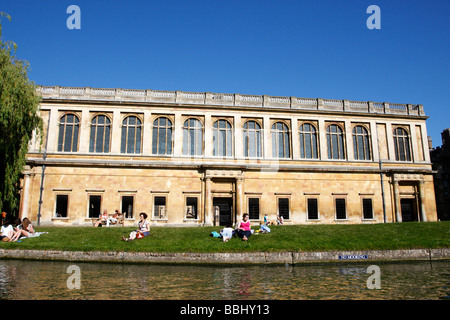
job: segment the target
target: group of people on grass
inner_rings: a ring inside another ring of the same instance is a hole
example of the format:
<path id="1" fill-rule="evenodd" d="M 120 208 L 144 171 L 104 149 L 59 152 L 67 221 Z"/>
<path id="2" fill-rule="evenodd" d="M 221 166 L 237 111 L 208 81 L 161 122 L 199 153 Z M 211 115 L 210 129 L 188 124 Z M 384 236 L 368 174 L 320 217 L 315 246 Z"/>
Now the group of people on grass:
<path id="1" fill-rule="evenodd" d="M 0 240 L 4 242 L 15 242 L 22 237 L 28 238 L 35 233 L 34 227 L 29 219 L 25 217 L 21 220 L 18 218 L 13 221 L 9 220 L 6 213 L 2 212 L 1 220 Z"/>
<path id="2" fill-rule="evenodd" d="M 4 221 L 6 213 L 2 212 L 2 223 L 0 235 L 0 240 L 6 242 L 15 242 L 21 237 L 28 237 L 35 232 L 34 228 L 31 222 L 28 218 L 23 218 L 23 220 L 17 219 L 12 223 L 8 223 L 8 221 Z M 247 241 L 252 234 L 250 221 L 248 213 L 245 213 L 241 221 L 238 222 L 235 230 L 231 226 L 227 226 L 220 231 L 224 242 L 226 242 L 232 238 L 234 231 L 243 241 Z M 150 225 L 147 219 L 147 213 L 141 212 L 139 216 L 140 220 L 138 223 L 138 229 L 131 232 L 128 238 L 122 236 L 122 240 L 127 241 L 131 241 L 135 239 L 140 239 L 150 235 Z M 102 221 L 106 222 L 107 226 L 111 223 L 116 223 L 120 213 L 116 209 L 114 215 L 110 218 L 106 210 L 105 210 L 95 225 L 96 227 L 100 225 Z M 264 221 L 264 225 L 267 226 L 272 224 L 265 214 Z M 282 216 L 277 216 L 277 224 L 283 224 Z"/>
<path id="3" fill-rule="evenodd" d="M 228 225 L 220 231 L 220 235 L 221 235 L 224 242 L 228 242 L 232 237 L 234 233 L 245 242 L 252 234 L 251 225 L 248 214 L 244 212 L 243 218 L 237 224 L 235 229 Z M 136 239 L 140 239 L 146 237 L 150 235 L 150 225 L 147 220 L 147 213 L 141 212 L 139 216 L 140 220 L 138 223 L 138 229 L 131 232 L 128 238 L 122 236 L 122 240 L 127 241 L 132 241 Z M 260 227 L 265 226 L 266 228 L 262 230 L 268 230 L 269 233 L 271 231 L 267 226 L 274 223 L 269 221 L 266 214 L 264 218 L 264 224 Z M 280 221 L 277 217 L 277 224 L 283 224 L 282 215 Z"/>
<path id="4" fill-rule="evenodd" d="M 140 239 L 150 235 L 150 223 L 146 220 L 148 216 L 144 211 L 139 214 L 140 221 L 138 223 L 138 229 L 131 232 L 128 238 L 122 236 L 122 240 L 127 241 L 131 241 L 135 239 Z M 118 220 L 122 214 L 116 209 L 114 214 L 110 217 L 106 210 L 100 215 L 98 220 L 94 223 L 94 227 L 101 227 L 104 223 L 108 228 L 110 224 L 114 224 L 118 222 Z"/>
<path id="5" fill-rule="evenodd" d="M 251 225 L 249 218 L 249 214 L 244 213 L 242 219 L 237 224 L 235 229 L 228 225 L 220 231 L 220 235 L 221 235 L 224 242 L 228 242 L 232 237 L 234 232 L 240 238 L 244 241 L 247 241 L 252 234 Z M 150 235 L 150 225 L 147 220 L 147 213 L 141 212 L 139 216 L 140 220 L 138 223 L 138 229 L 131 232 L 128 238 L 122 236 L 122 240 L 127 241 L 132 241 L 136 239 L 140 239 L 146 237 Z M 260 226 L 265 228 L 261 230 L 264 230 L 270 232 L 270 230 L 267 226 L 274 223 L 268 220 L 267 213 L 264 218 L 264 224 Z M 283 218 L 280 214 L 277 218 L 277 224 L 283 224 Z"/>
<path id="6" fill-rule="evenodd" d="M 35 233 L 34 227 L 29 219 L 25 217 L 22 221 L 18 218 L 11 224 L 6 217 L 6 213 L 3 211 L 1 218 L 1 225 L 0 240 L 4 242 L 15 242 L 21 237 L 29 237 L 30 235 Z M 228 225 L 220 231 L 223 241 L 226 242 L 231 239 L 234 233 L 245 242 L 252 234 L 251 226 L 248 213 L 244 213 L 243 218 L 237 224 L 235 229 Z M 128 238 L 122 236 L 122 240 L 127 241 L 132 241 L 135 239 L 140 239 L 150 235 L 150 225 L 147 219 L 147 213 L 141 212 L 139 216 L 138 229 L 131 232 Z M 97 227 L 105 221 L 108 227 L 110 223 L 116 223 L 120 214 L 117 209 L 111 218 L 105 210 L 95 225 Z M 267 226 L 273 224 L 268 218 L 266 213 L 263 226 L 267 227 L 263 230 L 269 230 Z M 283 217 L 280 215 L 277 216 L 277 224 L 283 224 Z"/>
<path id="7" fill-rule="evenodd" d="M 119 219 L 122 214 L 116 209 L 114 214 L 110 217 L 106 209 L 105 209 L 101 215 L 100 215 L 98 220 L 95 222 L 94 227 L 101 227 L 105 223 L 108 228 L 110 224 L 114 224 L 118 222 Z"/>
<path id="8" fill-rule="evenodd" d="M 280 214 L 278 215 L 277 216 L 276 221 L 277 225 L 283 225 L 284 223 L 284 219 L 282 215 Z M 268 220 L 268 216 L 267 213 L 264 217 L 264 225 L 268 226 L 269 225 L 273 225 L 274 223 L 272 221 Z"/>
<path id="9" fill-rule="evenodd" d="M 224 228 L 220 230 L 220 234 L 216 233 L 217 238 L 218 237 L 222 237 L 223 242 L 228 242 L 233 236 L 235 234 L 244 241 L 247 241 L 249 237 L 250 237 L 252 233 L 251 228 L 249 217 L 249 215 L 245 213 L 243 216 L 243 219 L 236 224 L 236 228 L 234 229 L 229 225 L 228 225 Z"/>
<path id="10" fill-rule="evenodd" d="M 252 231 L 248 213 L 244 213 L 242 219 L 236 224 L 236 228 L 234 230 L 229 224 L 224 228 L 220 230 L 220 235 L 224 242 L 228 242 L 232 238 L 234 234 L 236 235 L 244 241 L 247 241 L 250 236 L 252 235 Z M 275 224 L 269 220 L 267 213 L 264 217 L 264 223 L 260 227 L 261 232 L 270 232 L 269 225 Z M 282 215 L 277 215 L 277 225 L 283 225 L 284 221 Z"/>

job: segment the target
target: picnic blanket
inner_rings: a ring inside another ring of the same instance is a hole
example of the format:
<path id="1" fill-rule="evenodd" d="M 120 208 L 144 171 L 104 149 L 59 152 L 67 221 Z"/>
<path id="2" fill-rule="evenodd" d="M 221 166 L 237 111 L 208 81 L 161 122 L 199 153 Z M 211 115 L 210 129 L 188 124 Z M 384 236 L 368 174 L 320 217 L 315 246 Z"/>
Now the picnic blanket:
<path id="1" fill-rule="evenodd" d="M 19 239 L 33 238 L 38 237 L 43 234 L 47 234 L 49 232 L 37 232 L 33 233 L 30 233 L 28 237 L 22 237 Z"/>

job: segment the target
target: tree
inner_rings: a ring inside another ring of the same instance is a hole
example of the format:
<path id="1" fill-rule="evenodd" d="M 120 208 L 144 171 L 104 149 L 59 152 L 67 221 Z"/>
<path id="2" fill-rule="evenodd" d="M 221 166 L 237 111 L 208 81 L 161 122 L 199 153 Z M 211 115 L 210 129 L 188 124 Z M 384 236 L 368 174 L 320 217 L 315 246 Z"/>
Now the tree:
<path id="1" fill-rule="evenodd" d="M 25 61 L 19 60 L 16 56 L 17 45 L 11 41 L 4 41 L 1 31 L 2 31 L 0 22 L 0 209 L 10 214 L 17 215 L 20 199 L 19 195 L 20 185 L 20 180 L 23 168 L 26 162 L 26 157 L 29 142 L 35 129 L 39 134 L 42 130 L 42 121 L 37 112 L 41 98 L 36 92 L 34 83 L 28 79 L 29 64 Z M 0 17 L 6 17 L 10 21 L 10 16 L 0 11 Z"/>

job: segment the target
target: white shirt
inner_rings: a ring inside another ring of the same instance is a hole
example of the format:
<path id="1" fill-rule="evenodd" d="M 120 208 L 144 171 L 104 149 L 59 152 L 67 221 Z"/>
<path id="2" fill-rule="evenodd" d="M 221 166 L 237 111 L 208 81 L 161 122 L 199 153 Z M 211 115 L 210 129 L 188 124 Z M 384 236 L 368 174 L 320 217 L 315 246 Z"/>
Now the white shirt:
<path id="1" fill-rule="evenodd" d="M 8 225 L 7 227 L 3 226 L 1 228 L 1 234 L 4 236 L 8 236 L 9 233 L 14 231 L 12 225 Z"/>

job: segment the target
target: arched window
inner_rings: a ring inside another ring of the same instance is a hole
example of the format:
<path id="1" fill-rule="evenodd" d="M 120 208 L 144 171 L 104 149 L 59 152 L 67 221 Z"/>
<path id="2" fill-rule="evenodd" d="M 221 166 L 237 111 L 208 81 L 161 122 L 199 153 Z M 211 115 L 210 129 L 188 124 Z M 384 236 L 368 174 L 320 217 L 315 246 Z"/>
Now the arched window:
<path id="1" fill-rule="evenodd" d="M 394 138 L 394 142 L 395 156 L 397 161 L 411 161 L 410 143 L 410 139 L 407 131 L 400 127 L 398 127 L 394 129 L 393 138 Z"/>
<path id="2" fill-rule="evenodd" d="M 299 128 L 300 152 L 300 157 L 304 159 L 318 159 L 317 137 L 316 130 L 312 124 L 308 123 L 303 123 Z"/>
<path id="3" fill-rule="evenodd" d="M 290 135 L 288 126 L 282 122 L 277 122 L 272 125 L 271 136 L 272 134 L 272 156 L 275 158 L 290 158 Z"/>
<path id="4" fill-rule="evenodd" d="M 367 129 L 363 126 L 359 125 L 354 127 L 352 133 L 353 137 L 354 159 L 357 160 L 371 160 L 370 138 Z"/>
<path id="5" fill-rule="evenodd" d="M 172 122 L 168 118 L 164 117 L 158 117 L 153 123 L 152 149 L 152 154 L 164 155 L 168 155 L 172 154 Z"/>
<path id="6" fill-rule="evenodd" d="M 110 143 L 111 123 L 110 119 L 105 115 L 97 115 L 92 119 L 91 123 L 89 152 L 104 153 L 108 153 L 110 150 Z"/>
<path id="7" fill-rule="evenodd" d="M 243 149 L 245 157 L 261 157 L 262 155 L 261 130 L 261 126 L 255 121 L 247 121 L 243 127 Z"/>
<path id="8" fill-rule="evenodd" d="M 129 116 L 124 119 L 122 123 L 121 142 L 121 153 L 141 153 L 142 123 L 138 117 L 134 116 Z"/>
<path id="9" fill-rule="evenodd" d="M 226 120 L 219 120 L 214 123 L 213 128 L 213 156 L 221 156 L 225 157 L 228 156 L 232 156 L 232 128 L 230 123 Z"/>
<path id="10" fill-rule="evenodd" d="M 185 121 L 183 127 L 183 155 L 197 156 L 201 156 L 203 153 L 203 126 L 200 120 L 194 118 L 190 118 Z"/>
<path id="11" fill-rule="evenodd" d="M 79 118 L 74 114 L 66 114 L 61 117 L 59 126 L 58 145 L 58 151 L 70 152 L 74 152 L 78 151 L 78 146 L 79 124 Z"/>
<path id="12" fill-rule="evenodd" d="M 327 137 L 328 159 L 345 159 L 344 142 L 344 135 L 343 131 L 339 125 L 332 124 L 327 127 L 326 133 L 327 131 Z"/>

